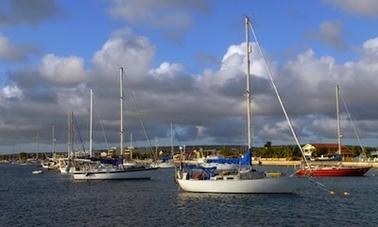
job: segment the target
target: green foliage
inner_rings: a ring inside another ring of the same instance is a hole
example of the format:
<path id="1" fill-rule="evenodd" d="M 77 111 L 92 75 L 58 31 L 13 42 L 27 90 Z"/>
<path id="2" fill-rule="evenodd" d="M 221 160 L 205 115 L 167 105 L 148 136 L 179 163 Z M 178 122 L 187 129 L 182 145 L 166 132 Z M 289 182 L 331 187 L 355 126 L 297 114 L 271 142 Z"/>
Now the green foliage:
<path id="1" fill-rule="evenodd" d="M 22 160 L 26 160 L 28 156 L 27 153 L 23 152 L 19 153 L 19 159 Z"/>
<path id="2" fill-rule="evenodd" d="M 271 141 L 267 141 L 264 146 L 264 148 L 268 149 L 272 147 L 272 145 Z"/>
<path id="3" fill-rule="evenodd" d="M 359 156 L 362 152 L 361 148 L 358 146 L 350 146 L 350 148 L 352 152 L 352 156 L 355 157 Z"/>
<path id="4" fill-rule="evenodd" d="M 328 149 L 326 148 L 322 148 L 324 147 L 320 148 L 313 152 L 312 156 L 315 157 L 320 157 L 322 155 L 326 155 L 328 153 Z"/>
<path id="5" fill-rule="evenodd" d="M 255 158 L 256 157 L 267 158 L 297 158 L 301 157 L 301 154 L 299 148 L 295 146 L 289 145 L 285 146 L 276 146 L 268 147 L 270 146 L 265 146 L 261 148 L 257 147 L 253 149 Z"/>

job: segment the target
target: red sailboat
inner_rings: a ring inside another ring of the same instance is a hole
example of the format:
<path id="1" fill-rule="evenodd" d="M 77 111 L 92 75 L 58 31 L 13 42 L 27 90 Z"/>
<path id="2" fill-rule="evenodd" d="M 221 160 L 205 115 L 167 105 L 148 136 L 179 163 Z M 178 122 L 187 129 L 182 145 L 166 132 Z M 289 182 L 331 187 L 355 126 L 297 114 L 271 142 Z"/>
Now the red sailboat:
<path id="1" fill-rule="evenodd" d="M 362 176 L 372 167 L 349 167 L 340 165 L 328 166 L 314 166 L 308 165 L 296 171 L 297 176 L 298 175 L 307 176 L 328 176 L 332 177 L 339 176 Z M 337 130 L 338 138 L 337 136 L 338 144 L 338 154 L 340 158 L 341 156 L 341 131 L 340 127 L 339 108 L 339 87 L 337 84 L 336 89 L 336 101 L 337 123 Z"/>
<path id="2" fill-rule="evenodd" d="M 308 176 L 333 176 L 331 177 L 338 176 L 362 176 L 372 167 L 357 167 L 337 166 L 310 166 L 312 167 L 307 167 L 297 170 L 296 173 L 297 175 Z"/>

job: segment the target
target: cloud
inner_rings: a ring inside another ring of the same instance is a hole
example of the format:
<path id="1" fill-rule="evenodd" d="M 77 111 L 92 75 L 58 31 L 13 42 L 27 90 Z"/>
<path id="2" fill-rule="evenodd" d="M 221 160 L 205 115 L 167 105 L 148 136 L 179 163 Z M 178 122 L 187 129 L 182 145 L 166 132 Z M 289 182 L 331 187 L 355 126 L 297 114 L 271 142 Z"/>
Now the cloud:
<path id="1" fill-rule="evenodd" d="M 172 64 L 168 62 L 163 62 L 158 68 L 150 70 L 150 72 L 149 73 L 159 79 L 159 78 L 166 77 L 172 77 L 182 70 L 182 65 L 173 63 L 174 64 Z"/>
<path id="2" fill-rule="evenodd" d="M 0 33 L 0 59 L 3 59 L 7 61 L 14 62 L 20 62 L 26 60 L 28 55 L 36 52 L 36 49 L 29 45 L 17 45 L 13 43 L 5 36 Z"/>
<path id="3" fill-rule="evenodd" d="M 8 99 L 17 98 L 22 98 L 23 94 L 21 90 L 16 86 L 11 86 L 9 85 L 7 86 L 2 89 L 2 93 L 3 97 Z"/>
<path id="4" fill-rule="evenodd" d="M 80 83 L 85 81 L 86 77 L 86 72 L 85 74 L 83 59 L 74 56 L 66 57 L 59 57 L 52 54 L 48 54 L 43 57 L 41 64 L 39 68 L 40 75 L 47 80 L 51 82 L 56 84 L 69 86 L 76 85 Z"/>
<path id="5" fill-rule="evenodd" d="M 111 37 L 107 40 L 100 50 L 95 53 L 92 62 L 96 70 L 100 70 L 102 74 L 103 73 L 111 73 L 117 71 L 120 66 L 126 67 L 126 72 L 127 76 L 139 76 L 147 72 L 152 58 L 154 56 L 155 50 L 154 46 L 151 45 L 145 37 L 135 36 L 129 29 L 125 29 L 114 32 Z"/>
<path id="6" fill-rule="evenodd" d="M 0 25 L 16 25 L 23 24 L 32 25 L 36 25 L 46 20 L 54 17 L 61 14 L 62 12 L 58 7 L 55 0 L 35 0 L 31 1 L 19 0 L 5 0 L 7 1 L 2 5 L 6 6 L 2 9 L 0 9 Z"/>
<path id="7" fill-rule="evenodd" d="M 171 40 L 178 42 L 182 41 L 183 33 L 192 26 L 193 14 L 196 13 L 207 13 L 209 9 L 209 0 L 203 0 L 185 1 L 165 0 L 157 1 L 151 0 L 114 0 L 113 5 L 110 9 L 109 12 L 113 17 L 123 19 L 129 24 L 141 26 L 140 25 L 161 29 L 164 30 L 167 37 Z"/>
<path id="8" fill-rule="evenodd" d="M 337 21 L 326 21 L 321 24 L 319 28 L 319 31 L 314 32 L 310 32 L 306 34 L 307 38 L 323 42 L 331 46 L 337 50 L 346 50 L 348 47 L 343 38 L 343 28 L 341 22 Z"/>
<path id="9" fill-rule="evenodd" d="M 150 137 L 169 142 L 169 125 L 172 120 L 177 130 L 177 138 L 182 143 L 193 143 L 244 144 L 246 131 L 245 120 L 245 74 L 246 60 L 244 52 L 246 43 L 233 44 L 226 49 L 218 68 L 204 70 L 195 74 L 186 73 L 185 64 L 166 61 L 153 67 L 155 47 L 146 37 L 138 36 L 130 30 L 121 30 L 113 33 L 93 55 L 91 64 L 85 69 L 83 59 L 77 56 L 64 57 L 53 54 L 44 55 L 37 67 L 10 72 L 7 83 L 0 90 L 0 111 L 2 115 L 0 124 L 0 141 L 4 144 L 14 142 L 14 136 L 20 134 L 18 143 L 30 143 L 31 135 L 40 130 L 41 142 L 48 144 L 50 140 L 50 125 L 56 125 L 58 142 L 62 151 L 66 142 L 67 113 L 74 110 L 83 140 L 87 137 L 88 119 L 89 88 L 95 89 L 95 134 L 96 148 L 104 148 L 103 132 L 110 144 L 119 144 L 119 86 L 118 82 L 120 66 L 125 66 L 125 117 L 126 133 L 132 132 L 137 146 L 146 144 L 140 121 L 142 119 Z M 372 38 L 362 43 L 359 59 L 338 64 L 332 56 L 317 56 L 315 51 L 310 48 L 289 61 L 280 64 L 268 58 L 274 77 L 286 106 L 302 142 L 313 142 L 323 138 L 333 141 L 334 137 L 335 107 L 335 88 L 336 82 L 341 85 L 343 95 L 357 127 L 362 131 L 363 138 L 373 138 L 377 135 L 372 125 L 378 125 L 376 99 L 378 64 L 378 38 Z M 253 120 L 254 140 L 257 145 L 273 139 L 275 143 L 294 143 L 266 75 L 262 60 L 253 42 L 252 61 Z M 345 139 L 352 137 L 350 124 L 343 122 Z"/>
<path id="10" fill-rule="evenodd" d="M 370 55 L 370 54 L 374 56 L 375 54 L 375 57 L 378 53 L 378 37 L 376 38 L 370 39 L 364 42 L 363 46 L 363 50 L 366 55 Z"/>
<path id="11" fill-rule="evenodd" d="M 361 0 L 357 1 L 353 0 L 324 0 L 324 2 L 336 8 L 355 14 L 365 16 L 372 16 L 376 17 L 378 14 L 378 2 L 375 0 Z"/>
<path id="12" fill-rule="evenodd" d="M 14 101 L 19 100 L 23 98 L 23 93 L 21 89 L 18 86 L 14 85 L 7 85 L 0 90 L 0 106 L 3 106 L 1 107 L 6 108 L 6 106 L 11 104 Z"/>

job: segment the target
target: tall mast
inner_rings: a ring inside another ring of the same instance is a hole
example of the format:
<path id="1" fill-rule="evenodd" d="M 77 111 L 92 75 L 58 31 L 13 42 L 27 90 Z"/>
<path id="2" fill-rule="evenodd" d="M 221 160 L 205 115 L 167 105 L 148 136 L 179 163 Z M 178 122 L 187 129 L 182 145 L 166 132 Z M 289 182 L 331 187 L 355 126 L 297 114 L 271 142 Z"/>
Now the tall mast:
<path id="1" fill-rule="evenodd" d="M 36 152 L 37 158 L 38 160 L 39 146 L 39 130 L 37 130 L 36 137 Z"/>
<path id="2" fill-rule="evenodd" d="M 133 134 L 134 133 L 130 132 L 130 146 L 129 150 L 130 154 L 130 160 L 134 159 L 133 158 L 133 148 L 134 150 L 133 143 Z"/>
<path id="3" fill-rule="evenodd" d="M 75 139 L 74 132 L 74 112 L 71 112 L 70 119 L 70 123 L 69 121 L 70 127 L 70 136 L 69 141 L 70 139 L 69 147 L 70 145 L 69 151 L 70 149 L 70 154 L 68 154 L 72 157 L 74 157 L 74 137 Z"/>
<path id="4" fill-rule="evenodd" d="M 130 132 L 130 147 L 133 147 L 133 134 L 134 133 Z"/>
<path id="5" fill-rule="evenodd" d="M 338 153 L 341 157 L 341 139 L 342 135 L 341 132 L 340 121 L 339 100 L 339 89 L 340 91 L 339 85 L 336 85 L 336 111 L 337 117 L 337 135 L 338 149 Z"/>
<path id="6" fill-rule="evenodd" d="M 123 67 L 120 67 L 120 153 L 122 157 L 123 155 L 123 136 L 124 132 L 123 123 Z"/>
<path id="7" fill-rule="evenodd" d="M 70 152 L 71 146 L 70 144 L 71 140 L 71 124 L 70 115 L 71 117 L 70 113 L 68 113 L 67 118 L 68 122 L 67 120 L 68 126 L 67 124 L 68 128 L 67 127 L 68 131 L 68 137 L 67 135 L 68 140 L 67 143 L 68 141 L 67 146 L 68 144 L 67 149 L 67 155 L 68 159 L 70 156 L 71 150 Z"/>
<path id="8" fill-rule="evenodd" d="M 89 141 L 89 154 L 92 159 L 93 156 L 93 91 L 94 90 L 90 89 L 90 124 Z"/>
<path id="9" fill-rule="evenodd" d="M 174 141 L 173 128 L 173 124 L 172 120 L 170 125 L 171 131 L 171 151 L 172 157 L 173 159 L 174 149 L 174 145 L 173 147 Z"/>
<path id="10" fill-rule="evenodd" d="M 252 146 L 252 139 L 251 120 L 252 116 L 251 109 L 251 100 L 250 81 L 250 51 L 251 53 L 250 46 L 250 42 L 249 31 L 250 21 L 248 17 L 246 15 L 245 19 L 245 23 L 246 41 L 246 51 L 247 59 L 246 78 L 246 92 L 245 97 L 246 95 L 247 115 L 247 141 L 248 148 L 249 150 Z"/>
<path id="11" fill-rule="evenodd" d="M 56 143 L 55 134 L 55 125 L 52 125 L 52 151 L 54 156 L 55 152 L 55 141 Z"/>

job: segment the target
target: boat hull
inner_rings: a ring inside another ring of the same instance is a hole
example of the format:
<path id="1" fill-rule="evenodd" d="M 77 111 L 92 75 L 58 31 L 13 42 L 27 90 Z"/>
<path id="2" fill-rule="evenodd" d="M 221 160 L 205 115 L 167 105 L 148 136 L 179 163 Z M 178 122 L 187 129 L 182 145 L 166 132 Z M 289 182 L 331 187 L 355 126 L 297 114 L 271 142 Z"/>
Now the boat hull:
<path id="1" fill-rule="evenodd" d="M 77 180 L 147 180 L 151 178 L 151 171 L 156 169 L 152 168 L 150 169 L 146 169 L 124 170 L 120 171 L 98 172 L 77 172 L 72 174 L 74 179 Z"/>
<path id="2" fill-rule="evenodd" d="M 362 176 L 372 167 L 320 167 L 322 168 L 306 169 L 300 169 L 296 171 L 297 176 L 298 175 L 305 176 L 323 176 L 327 177 L 330 176 L 334 177 L 339 176 Z"/>
<path id="3" fill-rule="evenodd" d="M 266 177 L 259 179 L 237 180 L 196 180 L 192 179 L 188 180 L 182 179 L 177 179 L 177 182 L 181 188 L 185 191 L 191 192 L 214 193 L 233 193 L 237 194 L 241 193 L 248 194 L 275 194 L 294 193 L 298 185 L 298 179 L 295 177 Z"/>
<path id="4" fill-rule="evenodd" d="M 34 170 L 36 171 L 32 171 L 32 174 L 36 175 L 37 174 L 41 174 L 44 172 L 41 170 Z"/>

